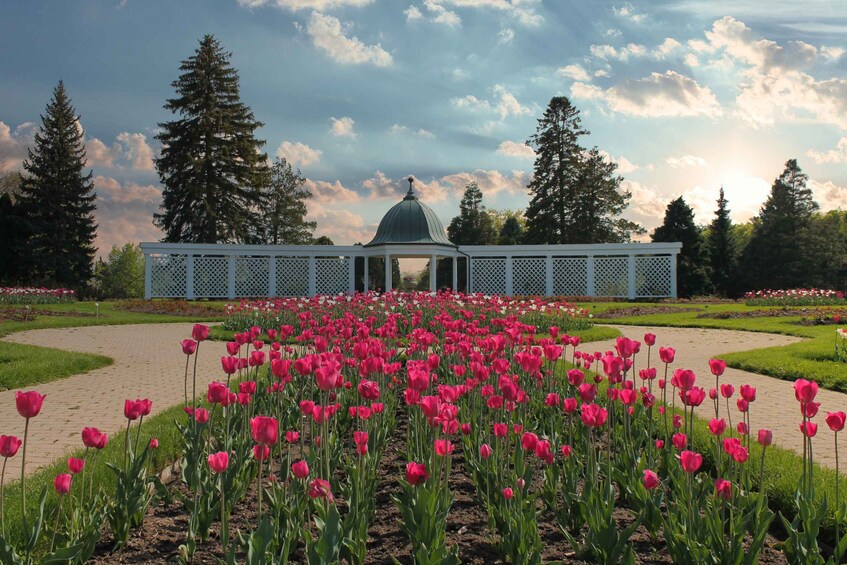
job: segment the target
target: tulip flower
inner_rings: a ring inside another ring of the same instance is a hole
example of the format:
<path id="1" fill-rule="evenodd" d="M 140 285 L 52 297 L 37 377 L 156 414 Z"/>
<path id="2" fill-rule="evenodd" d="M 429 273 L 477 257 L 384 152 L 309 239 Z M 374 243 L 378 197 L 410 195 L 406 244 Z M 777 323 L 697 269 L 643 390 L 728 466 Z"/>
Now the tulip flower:
<path id="1" fill-rule="evenodd" d="M 212 404 L 220 404 L 226 402 L 228 397 L 229 391 L 225 383 L 214 381 L 208 384 L 207 401 Z"/>
<path id="2" fill-rule="evenodd" d="M 159 440 L 156 438 L 151 438 L 149 444 L 149 448 L 152 450 L 158 449 L 159 445 Z"/>
<path id="3" fill-rule="evenodd" d="M 656 488 L 660 485 L 660 481 L 658 475 L 654 471 L 647 469 L 643 469 L 643 484 L 647 490 L 651 490 Z"/>
<path id="4" fill-rule="evenodd" d="M 295 462 L 291 465 L 292 472 L 296 478 L 300 479 L 304 479 L 308 477 L 309 473 L 309 468 L 307 463 L 304 459 L 299 461 Z"/>
<path id="5" fill-rule="evenodd" d="M 645 333 L 643 337 L 644 343 L 649 346 L 653 346 L 655 343 L 656 339 L 656 335 L 652 333 Z"/>
<path id="6" fill-rule="evenodd" d="M 675 448 L 680 450 L 684 449 L 687 445 L 687 436 L 682 433 L 675 433 L 672 437 L 672 443 Z"/>
<path id="7" fill-rule="evenodd" d="M 835 432 L 839 432 L 843 430 L 845 426 L 845 420 L 847 420 L 847 414 L 841 410 L 837 412 L 827 412 L 825 420 L 830 429 Z"/>
<path id="8" fill-rule="evenodd" d="M 715 480 L 715 487 L 716 495 L 720 498 L 726 500 L 730 500 L 732 495 L 731 482 L 720 478 Z"/>
<path id="9" fill-rule="evenodd" d="M 277 442 L 279 425 L 277 419 L 273 417 L 263 416 L 258 416 L 251 419 L 252 436 L 255 442 L 267 445 L 273 445 Z"/>
<path id="10" fill-rule="evenodd" d="M 258 443 L 253 446 L 253 455 L 255 459 L 261 463 L 269 458 L 270 454 L 270 450 L 269 446 L 264 444 Z"/>
<path id="11" fill-rule="evenodd" d="M 449 440 L 441 439 L 436 439 L 434 443 L 434 448 L 436 455 L 441 456 L 445 456 L 453 452 L 455 447 Z"/>
<path id="12" fill-rule="evenodd" d="M 80 473 L 84 467 L 85 463 L 84 460 L 72 457 L 67 459 L 67 464 L 69 472 L 74 475 Z"/>
<path id="13" fill-rule="evenodd" d="M 817 432 L 817 424 L 813 422 L 803 422 L 799 424 L 799 428 L 803 435 L 809 438 L 811 438 L 815 436 Z"/>
<path id="14" fill-rule="evenodd" d="M 509 487 L 507 487 L 503 489 L 503 495 L 505 499 L 509 500 L 513 498 L 514 494 L 513 489 Z"/>
<path id="15" fill-rule="evenodd" d="M 727 425 L 726 421 L 723 418 L 719 419 L 715 418 L 715 419 L 710 420 L 708 426 L 711 433 L 716 436 L 721 436 L 725 432 Z"/>
<path id="16" fill-rule="evenodd" d="M 536 434 L 529 432 L 524 432 L 521 438 L 521 445 L 523 449 L 527 451 L 531 451 L 535 449 L 535 447 L 538 442 L 538 438 Z"/>
<path id="17" fill-rule="evenodd" d="M 773 436 L 772 431 L 765 429 L 758 430 L 757 439 L 758 442 L 761 446 L 766 447 L 770 446 L 772 444 Z"/>
<path id="18" fill-rule="evenodd" d="M 40 413 L 46 395 L 42 395 L 34 391 L 17 391 L 15 397 L 17 410 L 20 415 L 25 418 L 25 428 L 24 432 L 21 471 L 21 488 L 22 504 L 21 506 L 23 519 L 22 521 L 24 532 L 27 528 L 26 521 L 26 474 L 25 470 L 26 456 L 26 449 L 28 434 L 29 420 Z"/>
<path id="19" fill-rule="evenodd" d="M 702 455 L 696 452 L 685 450 L 680 455 L 680 461 L 683 469 L 686 473 L 693 474 L 697 472 L 702 464 Z"/>
<path id="20" fill-rule="evenodd" d="M 608 415 L 607 410 L 595 404 L 583 404 L 581 410 L 581 417 L 584 424 L 590 427 L 597 428 L 602 427 L 605 423 Z"/>
<path id="21" fill-rule="evenodd" d="M 314 478 L 310 484 L 308 493 L 309 497 L 313 499 L 322 498 L 331 503 L 333 500 L 330 483 L 326 480 L 318 478 Z"/>
<path id="22" fill-rule="evenodd" d="M 5 539 L 6 534 L 5 529 L 4 496 L 5 482 L 5 472 L 8 459 L 15 456 L 22 443 L 20 439 L 14 436 L 1 435 L 0 438 L 0 454 L 4 458 L 2 470 L 0 474 L 0 534 Z"/>
<path id="23" fill-rule="evenodd" d="M 480 457 L 483 459 L 489 459 L 492 454 L 492 449 L 489 445 L 484 443 L 480 447 Z"/>
<path id="24" fill-rule="evenodd" d="M 209 467 L 216 473 L 220 474 L 227 470 L 229 463 L 229 457 L 228 453 L 224 451 L 220 451 L 209 455 L 208 460 Z"/>
<path id="25" fill-rule="evenodd" d="M 204 408 L 198 408 L 192 412 L 196 421 L 201 424 L 206 424 L 209 419 L 209 412 Z"/>
<path id="26" fill-rule="evenodd" d="M 209 327 L 205 325 L 201 324 L 194 324 L 192 331 L 192 338 L 197 342 L 203 341 L 207 339 L 209 335 L 210 331 Z"/>
<path id="27" fill-rule="evenodd" d="M 756 399 L 756 388 L 745 384 L 740 387 L 740 395 L 749 403 L 753 403 Z"/>
<path id="28" fill-rule="evenodd" d="M 711 373 L 715 376 L 719 377 L 725 372 L 726 366 L 726 362 L 722 360 L 718 359 L 711 359 L 708 361 Z"/>
<path id="29" fill-rule="evenodd" d="M 675 353 L 675 349 L 669 347 L 665 348 L 666 347 L 660 347 L 659 351 L 659 355 L 662 362 L 666 364 L 674 363 Z"/>
<path id="30" fill-rule="evenodd" d="M 22 443 L 20 439 L 14 436 L 0 435 L 0 456 L 7 458 L 14 457 L 18 451 Z"/>
<path id="31" fill-rule="evenodd" d="M 429 475 L 426 467 L 424 464 L 413 462 L 409 462 L 406 466 L 405 476 L 406 480 L 410 485 L 415 486 L 429 479 Z"/>
<path id="32" fill-rule="evenodd" d="M 795 398 L 802 403 L 808 403 L 813 401 L 817 394 L 818 390 L 818 384 L 813 381 L 808 381 L 804 379 L 799 379 L 794 382 Z"/>
<path id="33" fill-rule="evenodd" d="M 561 448 L 561 452 L 562 454 L 566 459 L 569 458 L 573 451 L 573 448 L 569 445 L 563 445 Z"/>

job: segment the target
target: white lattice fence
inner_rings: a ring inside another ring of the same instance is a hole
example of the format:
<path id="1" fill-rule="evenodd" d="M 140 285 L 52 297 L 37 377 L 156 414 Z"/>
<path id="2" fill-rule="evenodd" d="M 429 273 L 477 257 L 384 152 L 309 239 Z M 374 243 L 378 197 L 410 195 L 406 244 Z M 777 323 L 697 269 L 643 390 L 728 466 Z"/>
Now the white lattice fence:
<path id="1" fill-rule="evenodd" d="M 474 292 L 480 292 L 486 294 L 496 294 L 503 295 L 506 291 L 505 258 L 472 258 L 472 287 Z"/>
<path id="2" fill-rule="evenodd" d="M 596 257 L 594 260 L 594 285 L 595 295 L 599 296 L 618 297 L 626 297 L 628 294 L 628 259 L 625 257 Z"/>
<path id="3" fill-rule="evenodd" d="M 309 287 L 308 282 L 308 269 L 309 259 L 304 257 L 278 257 L 276 260 L 276 296 L 307 296 Z"/>
<path id="4" fill-rule="evenodd" d="M 546 258 L 513 258 L 513 295 L 546 295 Z"/>
<path id="5" fill-rule="evenodd" d="M 671 293 L 671 258 L 668 256 L 644 256 L 636 258 L 636 294 L 640 297 L 654 297 L 669 296 Z"/>
<path id="6" fill-rule="evenodd" d="M 316 275 L 315 279 L 316 285 L 316 293 L 334 295 L 347 292 L 348 288 L 348 284 L 349 264 L 347 258 L 316 258 Z"/>
<path id="7" fill-rule="evenodd" d="M 236 257 L 236 295 L 240 297 L 260 297 L 269 295 L 269 270 L 270 266 L 268 257 Z"/>
<path id="8" fill-rule="evenodd" d="M 187 260 L 186 255 L 162 255 L 149 257 L 150 265 L 150 284 L 153 296 L 162 297 L 171 297 L 184 298 L 187 294 L 187 274 L 186 270 Z"/>
<path id="9" fill-rule="evenodd" d="M 198 298 L 205 298 L 228 297 L 228 257 L 221 257 L 194 256 L 194 283 L 193 288 L 194 296 Z"/>
<path id="10" fill-rule="evenodd" d="M 587 288 L 587 258 L 553 258 L 553 294 L 563 296 L 586 296 L 590 293 Z"/>

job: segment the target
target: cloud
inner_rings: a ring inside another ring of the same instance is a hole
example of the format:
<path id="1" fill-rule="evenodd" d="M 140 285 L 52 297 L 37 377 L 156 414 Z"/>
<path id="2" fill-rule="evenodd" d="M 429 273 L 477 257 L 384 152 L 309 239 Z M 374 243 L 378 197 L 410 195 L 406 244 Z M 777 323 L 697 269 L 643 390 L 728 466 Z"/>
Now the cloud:
<path id="1" fill-rule="evenodd" d="M 501 142 L 497 149 L 497 153 L 505 156 L 523 159 L 535 159 L 536 154 L 532 147 L 522 143 L 521 143 L 508 140 Z"/>
<path id="2" fill-rule="evenodd" d="M 620 48 L 616 48 L 609 44 L 591 45 L 589 48 L 590 53 L 595 57 L 603 60 L 610 60 L 627 61 L 631 58 L 650 58 L 656 60 L 662 60 L 674 54 L 683 50 L 683 44 L 672 38 L 666 38 L 662 43 L 652 48 L 648 48 L 641 44 L 632 43 Z"/>
<path id="3" fill-rule="evenodd" d="M 680 157 L 669 157 L 664 160 L 671 168 L 680 168 L 687 167 L 704 166 L 707 164 L 704 158 L 692 155 L 684 155 Z"/>
<path id="4" fill-rule="evenodd" d="M 415 5 L 411 5 L 403 12 L 406 17 L 407 22 L 415 21 L 423 19 L 423 14 Z"/>
<path id="5" fill-rule="evenodd" d="M 122 151 L 121 144 L 116 142 L 109 147 L 99 139 L 91 136 L 86 142 L 86 155 L 92 165 L 108 168 L 115 168 L 115 161 L 121 157 Z"/>
<path id="6" fill-rule="evenodd" d="M 368 243 L 374 236 L 377 226 L 367 224 L 362 216 L 344 209 L 331 209 L 323 207 L 316 207 L 309 205 L 309 211 L 307 215 L 307 220 L 317 221 L 316 236 L 327 235 L 336 245 L 352 245 L 356 243 Z"/>
<path id="7" fill-rule="evenodd" d="M 577 82 L 572 85 L 571 92 L 573 98 L 604 101 L 610 110 L 628 115 L 642 117 L 718 116 L 722 113 L 719 103 L 709 88 L 700 85 L 693 79 L 670 70 L 662 74 L 653 72 L 649 77 L 641 79 L 628 79 L 605 90 L 589 84 Z"/>
<path id="8" fill-rule="evenodd" d="M 19 125 L 13 130 L 5 123 L 0 120 L 0 167 L 13 168 L 18 168 L 27 157 L 27 150 L 31 146 L 36 129 L 36 125 L 32 122 L 25 122 Z"/>
<path id="9" fill-rule="evenodd" d="M 529 27 L 536 27 L 540 25 L 544 22 L 544 18 L 536 10 L 536 5 L 541 5 L 541 0 L 425 0 L 425 3 L 429 3 L 440 6 L 445 10 L 444 6 L 450 6 L 455 8 L 470 9 L 484 9 L 497 10 L 505 13 L 509 15 L 522 25 Z"/>
<path id="10" fill-rule="evenodd" d="M 842 137 L 837 144 L 836 149 L 820 152 L 813 150 L 807 151 L 807 155 L 820 164 L 827 163 L 847 163 L 847 137 Z"/>
<path id="11" fill-rule="evenodd" d="M 337 137 L 348 137 L 355 140 L 359 135 L 354 130 L 354 120 L 349 117 L 343 117 L 339 118 L 331 117 L 332 124 L 330 132 Z"/>
<path id="12" fill-rule="evenodd" d="M 441 177 L 440 182 L 450 187 L 456 196 L 460 196 L 464 191 L 465 186 L 471 182 L 476 182 L 485 196 L 490 198 L 502 193 L 511 195 L 526 194 L 531 175 L 524 171 L 514 170 L 509 174 L 505 174 L 497 170 L 488 170 L 478 169 L 472 172 L 461 172 Z"/>
<path id="13" fill-rule="evenodd" d="M 510 28 L 502 28 L 498 33 L 498 44 L 502 44 L 501 45 L 510 43 L 515 37 L 515 32 Z"/>
<path id="14" fill-rule="evenodd" d="M 94 185 L 98 198 L 108 200 L 112 202 L 123 204 L 134 202 L 148 202 L 158 205 L 161 199 L 162 191 L 159 186 L 151 185 L 141 185 L 134 182 L 128 182 L 122 183 L 114 178 L 101 176 L 97 175 L 93 180 Z"/>
<path id="15" fill-rule="evenodd" d="M 122 144 L 122 156 L 131 161 L 131 166 L 134 170 L 145 171 L 154 171 L 154 152 L 147 142 L 145 134 L 122 132 L 117 137 L 118 142 Z"/>
<path id="16" fill-rule="evenodd" d="M 292 11 L 307 10 L 325 11 L 336 8 L 351 7 L 362 7 L 370 4 L 375 0 L 237 0 L 239 5 L 251 8 L 263 7 L 267 4 Z"/>
<path id="17" fill-rule="evenodd" d="M 507 90 L 505 86 L 498 84 L 492 88 L 493 97 L 491 101 L 477 98 L 476 96 L 470 95 L 459 98 L 455 98 L 451 100 L 452 104 L 457 108 L 488 113 L 493 112 L 499 114 L 501 121 L 511 115 L 527 115 L 532 113 L 528 107 L 521 105 L 513 94 Z"/>
<path id="18" fill-rule="evenodd" d="M 133 182 L 122 182 L 114 178 L 98 175 L 93 180 L 97 200 L 96 219 L 98 225 L 95 242 L 100 255 L 105 255 L 113 245 L 122 245 L 127 242 L 156 241 L 161 238 L 162 232 L 152 224 L 153 214 L 158 211 L 161 200 L 161 187 L 153 185 L 144 185 Z"/>
<path id="19" fill-rule="evenodd" d="M 640 167 L 633 163 L 623 156 L 615 157 L 605 151 L 600 150 L 600 154 L 610 161 L 617 165 L 617 172 L 623 174 L 627 174 L 636 170 Z"/>
<path id="20" fill-rule="evenodd" d="M 809 187 L 812 191 L 816 200 L 821 205 L 821 210 L 825 212 L 833 209 L 847 210 L 847 187 L 838 186 L 831 181 L 820 182 L 813 179 L 809 181 Z"/>
<path id="21" fill-rule="evenodd" d="M 447 9 L 437 0 L 424 0 L 424 5 L 430 14 L 432 14 L 431 21 L 434 23 L 444 25 L 450 27 L 457 27 L 461 26 L 461 19 L 457 13 Z"/>
<path id="22" fill-rule="evenodd" d="M 389 135 L 414 135 L 422 138 L 431 139 L 435 137 L 434 133 L 421 127 L 413 133 L 408 126 L 394 123 L 388 130 Z"/>
<path id="23" fill-rule="evenodd" d="M 323 51 L 336 62 L 342 64 L 372 64 L 378 67 L 388 67 L 394 62 L 391 54 L 384 50 L 380 44 L 372 45 L 366 45 L 356 37 L 347 37 L 341 23 L 337 18 L 316 12 L 312 12 L 306 28 L 314 46 Z"/>
<path id="24" fill-rule="evenodd" d="M 309 179 L 307 178 L 304 183 L 304 187 L 308 189 L 313 195 L 311 201 L 323 205 L 341 203 L 347 203 L 359 201 L 361 197 L 357 192 L 342 185 L 339 180 L 332 182 Z"/>
<path id="25" fill-rule="evenodd" d="M 583 82 L 590 82 L 591 78 L 584 68 L 578 64 L 573 64 L 564 66 L 557 69 L 556 74 L 559 76 Z"/>
<path id="26" fill-rule="evenodd" d="M 642 23 L 646 18 L 646 14 L 636 12 L 632 4 L 628 2 L 623 4 L 620 8 L 613 7 L 612 10 L 615 15 L 621 18 L 626 19 L 636 24 Z"/>
<path id="27" fill-rule="evenodd" d="M 374 176 L 362 182 L 362 186 L 368 193 L 367 198 L 371 200 L 386 200 L 395 201 L 404 195 L 408 190 L 408 177 L 414 175 L 406 175 L 393 180 L 380 171 L 376 170 Z M 445 201 L 448 189 L 436 180 L 428 182 L 415 178 L 414 189 L 419 198 L 429 203 Z"/>
<path id="28" fill-rule="evenodd" d="M 639 222 L 644 223 L 645 227 L 654 227 L 660 225 L 662 222 L 667 204 L 669 200 L 660 194 L 658 189 L 655 186 L 645 185 L 636 181 L 624 180 L 621 184 L 621 190 L 630 192 L 632 195 L 627 209 L 634 214 Z"/>
<path id="29" fill-rule="evenodd" d="M 757 69 L 765 72 L 776 69 L 786 70 L 803 68 L 814 62 L 818 53 L 816 47 L 801 41 L 791 41 L 782 46 L 773 41 L 765 39 L 759 39 L 749 27 L 730 16 L 726 16 L 714 22 L 711 30 L 704 32 L 711 50 L 722 50 L 736 60 L 753 66 Z"/>
<path id="30" fill-rule="evenodd" d="M 96 137 L 87 137 L 86 142 L 86 155 L 91 165 L 112 169 L 122 169 L 126 167 L 138 171 L 155 171 L 154 162 L 155 152 L 148 143 L 144 134 L 123 132 L 116 137 L 115 143 L 108 145 Z"/>
<path id="31" fill-rule="evenodd" d="M 275 155 L 284 159 L 294 167 L 303 167 L 318 162 L 322 154 L 320 150 L 312 148 L 306 144 L 299 142 L 292 143 L 288 141 L 283 141 L 276 151 Z"/>

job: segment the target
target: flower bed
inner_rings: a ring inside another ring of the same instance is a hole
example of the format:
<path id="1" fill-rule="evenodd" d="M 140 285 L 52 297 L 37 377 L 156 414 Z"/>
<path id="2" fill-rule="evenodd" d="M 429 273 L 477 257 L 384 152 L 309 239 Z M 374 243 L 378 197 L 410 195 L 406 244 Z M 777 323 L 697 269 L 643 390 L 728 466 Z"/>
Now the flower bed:
<path id="1" fill-rule="evenodd" d="M 115 303 L 114 308 L 118 310 L 126 311 L 135 313 L 190 317 L 195 318 L 208 318 L 221 316 L 224 310 L 218 306 L 212 306 L 200 303 L 183 300 L 127 300 Z"/>
<path id="2" fill-rule="evenodd" d="M 841 305 L 847 303 L 844 293 L 834 290 L 810 288 L 810 289 L 770 290 L 753 291 L 745 293 L 744 297 L 746 305 L 755 306 L 807 306 L 830 305 Z"/>
<path id="3" fill-rule="evenodd" d="M 0 287 L 0 304 L 50 304 L 74 302 L 76 299 L 75 291 L 62 288 L 54 289 L 30 287 Z"/>
<path id="4" fill-rule="evenodd" d="M 146 558 L 246 562 L 364 563 L 398 556 L 422 564 L 507 561 L 534 565 L 547 558 L 570 562 L 635 563 L 636 554 L 653 562 L 702 563 L 805 562 L 820 555 L 818 533 L 827 505 L 817 505 L 811 446 L 817 431 L 817 384 L 799 379 L 795 384 L 804 443 L 803 471 L 793 512 L 780 519 L 787 534 L 784 558 L 769 548 L 767 533 L 775 518 L 761 489 L 772 433 L 750 428 L 758 394 L 753 387 L 722 382 L 725 362 L 711 360 L 703 378 L 680 366 L 671 347 L 656 347 L 656 336 L 647 333 L 642 342 L 619 337 L 614 352 L 593 352 L 552 326 L 547 337 L 536 337 L 534 327 L 515 319 L 502 319 L 461 309 L 432 313 L 431 324 L 414 310 L 361 318 L 342 308 L 334 315 L 298 312 L 302 327 L 253 326 L 222 347 L 208 342 L 209 328 L 198 324 L 183 343 L 184 414 L 175 424 L 182 446 L 183 477 L 170 489 L 146 473 L 146 462 L 159 443 L 138 442 L 143 421 L 152 408 L 147 400 L 125 401 L 126 433 L 121 458 L 98 462 L 96 455 L 109 439 L 92 427 L 81 431 L 86 456 L 68 459 L 68 471 L 55 477 L 59 505 L 23 527 L 27 541 L 0 542 L 0 555 L 6 563 L 36 546 L 60 560 L 87 559 L 99 549 L 98 561 L 115 562 L 125 555 L 107 553 L 134 544 L 160 504 L 178 529 L 179 546 L 151 555 L 151 545 L 142 546 Z M 221 357 L 221 380 L 208 385 L 203 404 L 196 400 L 193 365 L 211 346 Z M 43 395 L 18 392 L 17 407 L 26 424 L 40 413 Z M 114 475 L 117 485 L 108 491 L 85 476 L 105 463 Z M 15 457 L 22 442 L 4 435 L 0 442 L 0 456 Z M 710 439 L 695 445 L 696 415 L 707 419 Z M 839 412 L 826 414 L 826 424 L 840 432 L 847 416 Z M 28 531 L 45 527 L 41 539 Z M 374 541 L 377 532 L 392 541 Z M 109 531 L 100 542 L 103 523 Z"/>

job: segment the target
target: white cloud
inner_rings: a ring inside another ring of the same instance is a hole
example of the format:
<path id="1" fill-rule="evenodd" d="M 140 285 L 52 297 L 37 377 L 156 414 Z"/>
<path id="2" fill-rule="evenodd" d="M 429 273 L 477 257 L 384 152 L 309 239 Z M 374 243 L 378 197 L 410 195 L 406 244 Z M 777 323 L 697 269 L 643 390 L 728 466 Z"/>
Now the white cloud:
<path id="1" fill-rule="evenodd" d="M 250 8 L 255 8 L 270 5 L 293 11 L 306 10 L 312 10 L 323 11 L 336 8 L 351 7 L 362 7 L 370 4 L 375 0 L 237 0 L 238 4 Z"/>
<path id="2" fill-rule="evenodd" d="M 423 19 L 423 15 L 419 9 L 415 5 L 411 5 L 403 12 L 406 17 L 407 22 L 415 21 Z"/>
<path id="3" fill-rule="evenodd" d="M 274 154 L 278 157 L 283 158 L 294 167 L 303 167 L 318 162 L 322 154 L 320 150 L 312 148 L 306 144 L 299 142 L 292 143 L 288 141 L 283 141 Z"/>
<path id="4" fill-rule="evenodd" d="M 704 158 L 692 155 L 684 155 L 680 157 L 669 157 L 664 160 L 672 168 L 694 167 L 696 166 L 701 167 L 707 164 Z"/>
<path id="5" fill-rule="evenodd" d="M 121 157 L 122 151 L 121 144 L 116 142 L 109 147 L 99 139 L 91 136 L 86 142 L 86 155 L 92 165 L 107 168 L 114 168 L 116 164 L 115 161 Z"/>
<path id="6" fill-rule="evenodd" d="M 437 0 L 424 0 L 424 5 L 428 12 L 432 14 L 431 21 L 434 23 L 444 25 L 450 27 L 457 27 L 461 26 L 461 19 L 457 13 L 447 9 Z"/>
<path id="7" fill-rule="evenodd" d="M 341 23 L 337 18 L 313 11 L 307 24 L 306 31 L 311 38 L 314 46 L 323 51 L 335 61 L 341 64 L 372 64 L 378 67 L 386 67 L 391 65 L 393 61 L 391 54 L 384 50 L 379 43 L 375 45 L 367 45 L 356 37 L 347 37 Z"/>
<path id="8" fill-rule="evenodd" d="M 122 132 L 117 136 L 117 140 L 122 146 L 122 156 L 131 161 L 131 166 L 134 170 L 147 171 L 154 171 L 154 151 L 147 143 L 145 134 Z"/>
<path id="9" fill-rule="evenodd" d="M 578 64 L 573 64 L 561 67 L 556 71 L 557 75 L 579 81 L 590 82 L 591 78 L 584 68 Z"/>
<path id="10" fill-rule="evenodd" d="M 504 141 L 498 146 L 497 153 L 503 155 L 516 158 L 527 159 L 535 159 L 536 154 L 533 148 L 523 143 L 514 142 L 514 141 L 508 140 Z"/>
<path id="11" fill-rule="evenodd" d="M 506 13 L 515 19 L 519 23 L 525 26 L 533 27 L 541 25 L 544 21 L 544 17 L 537 13 L 536 6 L 541 4 L 541 0 L 430 0 L 440 5 L 448 5 L 456 8 L 475 9 L 486 9 L 497 10 Z"/>
<path id="12" fill-rule="evenodd" d="M 642 23 L 646 18 L 646 14 L 636 12 L 632 4 L 628 2 L 623 4 L 620 8 L 613 7 L 612 10 L 615 15 L 628 20 L 636 24 Z"/>
<path id="13" fill-rule="evenodd" d="M 631 193 L 631 198 L 627 209 L 636 216 L 636 220 L 644 224 L 645 227 L 650 228 L 660 225 L 664 216 L 666 206 L 669 201 L 667 198 L 661 195 L 656 187 L 642 184 L 636 181 L 624 180 L 621 184 L 621 189 Z"/>
<path id="14" fill-rule="evenodd" d="M 18 168 L 27 157 L 27 149 L 32 143 L 36 129 L 36 125 L 32 122 L 25 122 L 19 125 L 13 130 L 4 122 L 0 121 L 0 166 L 8 168 Z"/>
<path id="15" fill-rule="evenodd" d="M 435 137 L 435 134 L 432 132 L 423 128 L 420 128 L 414 133 L 419 137 L 431 139 Z"/>
<path id="16" fill-rule="evenodd" d="M 810 44 L 800 41 L 791 41 L 782 46 L 771 40 L 757 38 L 753 31 L 743 23 L 730 16 L 726 16 L 714 22 L 711 30 L 704 32 L 712 50 L 723 50 L 734 59 L 753 66 L 758 69 L 766 72 L 775 69 L 789 70 L 805 67 L 812 63 L 817 57 L 817 49 Z"/>
<path id="17" fill-rule="evenodd" d="M 472 172 L 461 172 L 442 177 L 440 181 L 450 187 L 455 196 L 459 196 L 463 193 L 465 186 L 471 182 L 476 182 L 483 194 L 487 197 L 493 197 L 500 193 L 504 193 L 512 195 L 526 194 L 531 175 L 524 171 L 513 170 L 510 174 L 505 174 L 497 170 L 488 170 L 478 169 Z"/>
<path id="18" fill-rule="evenodd" d="M 382 172 L 377 169 L 374 176 L 362 182 L 362 187 L 368 191 L 368 200 L 384 200 L 395 201 L 404 195 L 408 189 L 407 178 L 413 175 L 408 175 L 395 179 L 390 179 Z M 414 190 L 418 197 L 429 203 L 444 201 L 447 195 L 448 189 L 437 180 L 427 182 L 415 177 Z"/>
<path id="19" fill-rule="evenodd" d="M 122 245 L 127 242 L 153 241 L 160 240 L 162 232 L 152 224 L 152 216 L 159 208 L 161 200 L 161 188 L 154 185 L 145 185 L 132 182 L 122 182 L 114 178 L 98 175 L 92 180 L 97 197 L 96 221 L 98 226 L 95 241 L 100 255 L 105 255 L 113 245 Z"/>
<path id="20" fill-rule="evenodd" d="M 339 137 L 348 137 L 355 140 L 358 136 L 358 134 L 354 132 L 354 120 L 349 117 L 343 117 L 339 118 L 331 117 L 330 119 L 332 123 L 331 130 L 332 135 Z"/>
<path id="21" fill-rule="evenodd" d="M 847 137 L 842 137 L 838 142 L 835 149 L 824 152 L 820 152 L 813 150 L 807 151 L 807 155 L 820 164 L 825 163 L 847 163 Z"/>
<path id="22" fill-rule="evenodd" d="M 833 209 L 847 210 L 847 187 L 838 186 L 831 181 L 820 182 L 812 179 L 808 184 L 814 195 L 815 199 L 821 206 L 821 210 L 825 212 Z"/>
<path id="23" fill-rule="evenodd" d="M 574 98 L 603 101 L 613 111 L 629 115 L 642 117 L 717 116 L 721 114 L 721 108 L 716 98 L 709 88 L 698 84 L 694 79 L 669 70 L 662 74 L 654 73 L 642 79 L 628 79 L 605 90 L 589 84 L 577 82 L 572 85 L 571 93 Z"/>
<path id="24" fill-rule="evenodd" d="M 376 226 L 367 224 L 362 216 L 345 209 L 332 209 L 324 207 L 314 207 L 310 205 L 307 220 L 317 221 L 316 236 L 326 235 L 337 245 L 351 245 L 357 243 L 368 243 L 373 237 L 376 231 Z"/>
<path id="25" fill-rule="evenodd" d="M 662 43 L 652 48 L 648 48 L 643 44 L 630 43 L 623 47 L 617 48 L 611 45 L 606 44 L 596 45 L 591 45 L 589 49 L 591 54 L 595 57 L 604 60 L 610 60 L 627 61 L 631 58 L 650 58 L 656 60 L 663 60 L 676 53 L 682 51 L 684 45 L 672 38 L 666 38 Z"/>
<path id="26" fill-rule="evenodd" d="M 413 132 L 407 126 L 399 124 L 393 124 L 388 130 L 389 135 L 408 135 L 411 133 L 416 136 L 423 138 L 431 139 L 435 137 L 435 134 L 428 130 L 421 128 Z"/>
<path id="27" fill-rule="evenodd" d="M 356 192 L 342 185 L 340 181 L 331 182 L 309 179 L 307 178 L 304 183 L 304 187 L 308 189 L 314 195 L 311 201 L 322 205 L 355 202 L 361 199 L 360 195 Z"/>
<path id="28" fill-rule="evenodd" d="M 636 170 L 640 167 L 633 163 L 623 156 L 615 157 L 605 151 L 600 150 L 600 153 L 608 160 L 615 163 L 617 166 L 617 172 L 623 174 L 627 174 Z"/>
<path id="29" fill-rule="evenodd" d="M 498 33 L 498 44 L 505 44 L 509 43 L 513 40 L 515 36 L 515 32 L 510 28 L 502 28 Z"/>
<path id="30" fill-rule="evenodd" d="M 528 107 L 521 105 L 513 94 L 507 90 L 505 86 L 497 84 L 492 89 L 494 97 L 491 101 L 479 99 L 471 94 L 461 98 L 455 98 L 451 100 L 454 106 L 461 109 L 468 109 L 473 111 L 492 112 L 499 114 L 501 121 L 511 115 L 527 115 L 532 113 Z"/>
<path id="31" fill-rule="evenodd" d="M 111 177 L 98 176 L 93 179 L 93 182 L 98 198 L 109 200 L 113 202 L 124 204 L 135 202 L 147 202 L 157 204 L 160 202 L 162 192 L 160 187 L 153 185 L 141 185 L 134 182 L 127 182 L 123 183 Z"/>

